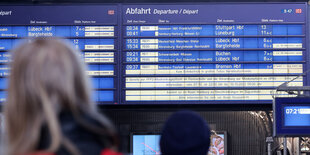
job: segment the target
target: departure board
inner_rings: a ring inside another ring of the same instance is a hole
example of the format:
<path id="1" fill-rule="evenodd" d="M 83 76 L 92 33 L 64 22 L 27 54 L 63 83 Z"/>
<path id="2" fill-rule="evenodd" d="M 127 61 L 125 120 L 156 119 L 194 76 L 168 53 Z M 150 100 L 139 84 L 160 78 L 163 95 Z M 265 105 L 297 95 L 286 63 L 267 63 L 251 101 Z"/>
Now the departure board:
<path id="1" fill-rule="evenodd" d="M 117 9 L 116 5 L 112 5 L 98 6 L 94 5 L 82 6 L 41 6 L 1 6 L 0 17 L 0 74 L 0 88 L 1 90 L 0 95 L 1 101 L 5 101 L 5 91 L 7 87 L 6 77 L 9 75 L 9 69 L 7 65 L 10 60 L 11 55 L 8 51 L 14 48 L 20 41 L 26 41 L 31 38 L 38 37 L 57 37 L 67 39 L 73 46 L 81 51 L 80 56 L 88 65 L 88 69 L 87 74 L 91 76 L 92 85 L 94 89 L 93 93 L 93 100 L 99 103 L 112 104 L 117 102 L 117 88 L 118 84 L 116 78 L 118 70 L 116 66 L 117 58 L 116 46 L 117 34 Z"/>
<path id="2" fill-rule="evenodd" d="M 13 5 L 6 5 L 0 6 L 0 102 L 5 101 L 7 84 L 6 78 L 9 74 L 9 68 L 7 63 L 11 61 L 11 55 L 9 51 L 15 47 L 22 41 L 26 41 L 35 37 L 56 37 L 63 38 L 81 51 L 80 55 L 88 66 L 87 74 L 91 77 L 93 89 L 93 100 L 99 104 L 241 104 L 271 104 L 272 94 L 276 87 L 304 73 L 308 68 L 308 46 L 307 3 L 224 3 L 220 4 L 208 3 L 199 3 L 183 4 L 155 4 L 73 5 L 37 5 L 33 6 Z M 306 76 L 302 76 L 289 83 L 290 86 L 299 86 L 308 85 Z M 285 97 L 290 95 L 283 93 Z"/>
<path id="3" fill-rule="evenodd" d="M 290 80 L 303 73 L 307 61 L 306 54 L 306 21 L 307 7 L 306 3 L 292 4 L 244 4 L 206 4 L 184 5 L 169 5 L 165 4 L 155 5 L 124 5 L 122 11 L 124 40 L 123 41 L 123 71 L 124 102 L 129 103 L 178 103 L 194 104 L 201 103 L 271 103 L 272 98 L 271 91 L 282 83 Z M 295 86 L 301 86 L 306 85 L 306 81 L 301 77 L 289 84 Z M 286 93 L 281 96 L 288 96 Z"/>

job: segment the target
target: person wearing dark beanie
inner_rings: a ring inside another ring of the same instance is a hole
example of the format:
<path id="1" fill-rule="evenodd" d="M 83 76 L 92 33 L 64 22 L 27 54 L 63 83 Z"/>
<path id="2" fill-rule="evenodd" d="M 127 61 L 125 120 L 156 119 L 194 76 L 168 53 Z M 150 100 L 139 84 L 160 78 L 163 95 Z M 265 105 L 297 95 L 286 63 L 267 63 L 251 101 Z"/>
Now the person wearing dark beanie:
<path id="1" fill-rule="evenodd" d="M 201 116 L 194 112 L 190 111 L 179 111 L 170 116 L 166 122 L 162 130 L 160 141 L 160 147 L 162 155 L 207 155 L 208 150 L 210 145 L 210 130 L 207 123 Z"/>

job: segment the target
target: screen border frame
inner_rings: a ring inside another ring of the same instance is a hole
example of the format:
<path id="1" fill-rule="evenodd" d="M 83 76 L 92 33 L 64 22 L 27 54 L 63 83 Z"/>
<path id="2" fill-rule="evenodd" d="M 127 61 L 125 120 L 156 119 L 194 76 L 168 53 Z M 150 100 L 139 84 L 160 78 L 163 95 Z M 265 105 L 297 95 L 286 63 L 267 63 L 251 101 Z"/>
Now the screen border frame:
<path id="1" fill-rule="evenodd" d="M 309 127 L 303 126 L 298 126 L 286 127 L 284 124 L 284 113 L 283 108 L 286 106 L 310 106 L 310 97 L 295 97 L 291 98 L 287 97 L 277 97 L 279 98 L 275 98 L 273 102 L 273 113 L 274 111 L 273 118 L 274 119 L 273 126 L 273 136 L 278 137 L 293 137 L 306 136 L 310 136 L 310 125 Z"/>
<path id="2" fill-rule="evenodd" d="M 121 90 L 120 96 L 121 94 L 120 103 L 116 106 L 123 106 L 124 108 L 128 108 L 142 106 L 158 105 L 162 105 L 183 106 L 193 105 L 194 108 L 195 105 L 204 106 L 209 106 L 216 105 L 214 106 L 223 105 L 229 107 L 237 106 L 242 105 L 239 107 L 249 107 L 253 106 L 258 105 L 256 109 L 261 109 L 260 106 L 268 107 L 273 105 L 273 100 L 230 100 L 208 101 L 194 101 L 196 100 L 186 101 L 182 100 L 178 101 L 140 101 L 126 101 L 126 97 L 125 92 L 127 90 L 131 90 L 131 89 L 122 88 L 121 87 L 120 92 Z M 123 7 L 127 5 L 179 5 L 183 5 L 187 4 L 192 5 L 225 5 L 229 4 L 233 5 L 262 4 L 304 4 L 306 13 L 305 16 L 305 20 L 302 25 L 304 25 L 305 35 L 304 39 L 305 41 L 305 54 L 302 55 L 305 59 L 302 66 L 307 66 L 310 61 L 310 58 L 307 53 L 309 51 L 308 46 L 308 38 L 309 30 L 308 26 L 309 22 L 308 17 L 309 11 L 309 7 L 306 2 L 292 2 L 294 3 L 286 2 L 272 2 L 268 3 L 264 2 L 209 2 L 211 3 L 206 2 L 188 3 L 190 2 L 170 3 L 172 2 L 164 3 L 160 3 L 153 3 L 120 3 Z M 309 85 L 309 82 L 310 76 L 306 75 L 302 77 L 304 78 L 303 85 Z M 121 23 L 123 24 L 120 26 L 128 26 L 128 24 Z M 306 67 L 303 67 L 303 72 L 306 72 Z M 121 86 L 122 87 L 124 83 L 120 82 Z M 120 80 L 126 79 L 126 75 L 125 78 L 121 77 L 119 78 L 124 78 Z M 154 25 L 154 23 L 150 24 L 145 25 Z M 132 90 L 140 90 L 138 89 L 132 89 Z M 147 89 L 140 89 L 142 90 L 149 90 Z M 161 24 L 164 25 L 170 25 L 168 24 Z M 121 75 L 125 75 L 123 72 Z M 265 108 L 269 110 L 271 108 Z M 272 89 L 277 89 L 275 88 L 269 88 Z M 198 88 L 194 90 L 199 90 Z M 300 75 L 295 75 L 298 76 Z M 136 76 L 131 76 L 134 77 Z M 167 89 L 162 89 L 165 90 Z"/>

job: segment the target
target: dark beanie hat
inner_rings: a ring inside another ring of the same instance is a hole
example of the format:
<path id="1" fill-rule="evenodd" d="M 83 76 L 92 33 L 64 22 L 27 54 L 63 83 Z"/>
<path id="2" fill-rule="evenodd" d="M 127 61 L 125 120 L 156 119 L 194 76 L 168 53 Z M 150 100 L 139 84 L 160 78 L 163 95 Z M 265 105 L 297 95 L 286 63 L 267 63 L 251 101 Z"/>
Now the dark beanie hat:
<path id="1" fill-rule="evenodd" d="M 166 122 L 163 129 L 160 141 L 160 145 L 161 151 L 163 155 L 206 155 L 208 151 L 210 144 L 210 130 L 205 120 L 200 116 L 196 113 L 191 111 L 179 111 L 170 116 Z"/>

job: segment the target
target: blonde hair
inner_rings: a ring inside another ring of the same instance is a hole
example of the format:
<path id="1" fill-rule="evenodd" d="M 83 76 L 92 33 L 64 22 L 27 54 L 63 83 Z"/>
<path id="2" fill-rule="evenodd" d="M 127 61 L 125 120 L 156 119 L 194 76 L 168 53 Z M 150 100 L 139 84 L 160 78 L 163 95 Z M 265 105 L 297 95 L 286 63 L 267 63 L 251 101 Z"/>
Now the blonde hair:
<path id="1" fill-rule="evenodd" d="M 60 146 L 64 146 L 72 154 L 79 154 L 77 149 L 62 133 L 60 124 L 58 120 L 58 116 L 61 111 L 65 109 L 69 110 L 77 121 L 95 133 L 105 135 L 111 142 L 111 146 L 117 145 L 117 142 L 113 126 L 108 120 L 97 112 L 95 105 L 91 102 L 90 95 L 91 90 L 88 85 L 88 79 L 85 73 L 85 66 L 81 61 L 77 51 L 73 49 L 62 40 L 54 38 L 37 38 L 18 47 L 13 53 L 13 63 L 11 63 L 11 69 L 9 79 L 7 102 L 4 109 L 6 118 L 6 130 L 8 134 L 8 155 L 25 154 L 35 152 L 40 142 L 40 135 L 43 124 L 47 126 L 51 139 L 49 147 L 42 151 L 53 152 L 58 150 Z M 98 127 L 87 123 L 80 115 L 87 114 L 99 122 L 102 126 Z"/>

